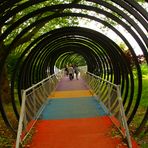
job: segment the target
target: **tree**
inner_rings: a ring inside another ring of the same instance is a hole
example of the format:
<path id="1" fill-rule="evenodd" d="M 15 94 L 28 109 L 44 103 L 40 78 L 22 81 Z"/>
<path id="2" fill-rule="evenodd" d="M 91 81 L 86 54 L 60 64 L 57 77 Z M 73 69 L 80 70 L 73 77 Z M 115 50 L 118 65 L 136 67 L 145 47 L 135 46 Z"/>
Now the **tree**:
<path id="1" fill-rule="evenodd" d="M 49 22 L 44 22 L 35 26 L 35 27 L 28 32 L 21 38 L 15 44 L 11 50 L 12 51 L 7 60 L 3 69 L 2 78 L 3 78 L 2 81 L 1 87 L 2 85 L 1 91 L 2 95 L 1 95 L 3 99 L 6 103 L 10 102 L 10 84 L 9 79 L 11 79 L 7 76 L 11 76 L 11 73 L 15 64 L 11 64 L 16 62 L 13 61 L 17 61 L 17 60 L 27 45 L 36 38 L 42 34 L 52 29 L 55 29 L 57 25 L 61 27 L 64 26 L 72 25 L 77 24 L 77 21 L 75 17 L 73 20 L 72 18 L 70 22 L 68 19 L 62 19 L 58 18 L 53 20 Z M 40 14 L 35 17 L 31 18 L 25 22 L 24 22 L 20 25 L 8 35 L 6 39 L 1 42 L 0 47 L 0 59 L 2 59 L 4 54 L 5 54 L 5 50 L 9 45 L 13 39 L 17 36 L 18 33 L 24 29 L 30 24 L 31 24 L 36 21 L 37 21 L 46 15 L 50 15 L 56 13 L 60 13 L 64 10 L 59 10 L 54 12 L 50 12 L 45 14 Z M 41 8 L 52 4 L 58 4 L 62 2 L 61 0 L 51 1 L 52 2 L 47 1 L 38 4 L 34 6 L 34 5 L 29 7 L 14 15 L 12 17 L 5 21 L 4 25 L 2 26 L 0 26 L 0 34 L 1 34 L 9 27 L 15 22 L 21 18 L 21 17 L 26 15 L 29 14 L 29 13 Z M 2 14 L 1 13 L 2 18 L 5 14 L 6 13 L 17 7 L 22 3 L 26 1 L 22 1 L 17 3 L 16 4 L 9 8 Z M 73 0 L 72 3 L 77 3 L 81 0 Z M 24 49 L 19 47 L 23 45 L 24 45 Z M 65 0 L 65 2 L 69 2 L 69 0 Z"/>

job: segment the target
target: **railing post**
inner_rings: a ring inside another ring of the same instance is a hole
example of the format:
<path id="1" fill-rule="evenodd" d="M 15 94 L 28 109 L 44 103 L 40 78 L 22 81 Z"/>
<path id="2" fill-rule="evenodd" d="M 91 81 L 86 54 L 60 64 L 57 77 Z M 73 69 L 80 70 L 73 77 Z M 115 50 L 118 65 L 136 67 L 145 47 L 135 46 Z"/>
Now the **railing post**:
<path id="1" fill-rule="evenodd" d="M 23 120 L 25 112 L 25 107 L 26 95 L 26 91 L 22 90 L 22 103 L 20 115 L 18 129 L 16 143 L 16 147 L 14 148 L 19 148 L 20 147 L 21 137 L 23 126 Z"/>
<path id="2" fill-rule="evenodd" d="M 110 116 L 111 109 L 111 105 L 110 98 L 111 100 L 110 96 L 111 97 L 110 93 L 111 95 L 110 91 L 111 93 L 110 88 L 110 84 L 107 85 L 108 91 L 107 89 L 108 93 L 108 96 L 107 94 L 108 98 L 108 104 L 109 114 Z"/>
<path id="3" fill-rule="evenodd" d="M 45 94 L 45 98 L 48 97 L 49 94 L 48 94 L 46 90 L 43 82 L 42 83 L 43 90 Z"/>
<path id="4" fill-rule="evenodd" d="M 117 85 L 117 93 L 120 107 L 121 111 L 121 116 L 123 120 L 123 126 L 124 126 L 127 139 L 129 148 L 132 148 L 132 144 L 130 135 L 127 123 L 125 114 L 124 109 L 122 102 L 121 93 L 120 89 L 120 85 Z"/>
<path id="5" fill-rule="evenodd" d="M 34 86 L 32 90 L 33 92 L 33 98 L 34 106 L 34 110 L 33 111 L 35 116 L 36 110 L 36 97 L 35 90 Z"/>
<path id="6" fill-rule="evenodd" d="M 100 79 L 97 86 L 96 95 L 98 96 L 97 100 L 100 101 Z"/>

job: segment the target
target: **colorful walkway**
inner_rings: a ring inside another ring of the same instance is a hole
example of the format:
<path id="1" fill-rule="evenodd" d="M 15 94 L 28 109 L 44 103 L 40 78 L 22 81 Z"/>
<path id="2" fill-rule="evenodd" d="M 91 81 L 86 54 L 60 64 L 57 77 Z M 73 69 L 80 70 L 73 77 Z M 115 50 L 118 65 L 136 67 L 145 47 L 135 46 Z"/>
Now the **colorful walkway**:
<path id="1" fill-rule="evenodd" d="M 32 138 L 32 141 L 29 147 L 32 148 L 99 148 L 97 147 L 104 148 L 127 148 L 127 146 L 123 143 L 119 134 L 115 135 L 114 134 L 116 130 L 111 121 L 95 98 L 90 92 L 84 81 L 82 79 L 76 80 L 75 79 L 71 81 L 66 77 L 61 80 L 56 89 L 54 93 L 50 95 L 46 107 L 40 117 L 40 118 L 35 127 L 35 132 Z M 137 147 L 136 145 L 133 147 Z"/>

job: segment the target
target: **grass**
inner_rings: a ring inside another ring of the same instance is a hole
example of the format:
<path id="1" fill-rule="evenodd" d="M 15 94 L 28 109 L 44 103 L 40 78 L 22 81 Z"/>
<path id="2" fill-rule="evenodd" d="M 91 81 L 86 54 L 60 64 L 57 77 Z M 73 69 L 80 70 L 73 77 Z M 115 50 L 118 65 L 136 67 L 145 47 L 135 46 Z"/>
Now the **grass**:
<path id="1" fill-rule="evenodd" d="M 142 74 L 142 94 L 139 107 L 133 120 L 131 124 L 130 129 L 131 131 L 135 131 L 136 127 L 138 127 L 144 116 L 146 110 L 148 106 L 148 99 L 147 101 L 148 97 L 148 68 L 147 64 L 143 64 L 142 66 L 141 64 Z M 139 143 L 141 148 L 147 148 L 148 146 L 148 133 L 141 132 L 139 136 L 134 138 L 137 139 L 135 140 Z M 135 75 L 134 80 L 136 82 L 135 85 L 135 90 L 137 90 L 138 86 L 138 80 L 135 73 L 137 72 L 133 71 L 134 75 Z M 133 105 L 132 103 L 132 108 L 136 101 L 136 96 L 135 98 L 134 96 Z M 148 123 L 147 123 L 145 127 L 148 127 Z M 135 93 L 135 96 L 137 95 L 136 91 Z"/>
<path id="2" fill-rule="evenodd" d="M 6 126 L 3 120 L 2 119 L 1 114 L 0 116 L 0 148 L 12 148 L 14 144 L 16 138 L 16 134 L 15 134 L 8 128 Z M 12 122 L 17 125 L 17 121 L 16 123 L 15 119 L 12 119 L 13 117 L 12 116 L 12 112 L 8 112 L 8 115 L 11 119 L 12 120 L 14 120 Z"/>

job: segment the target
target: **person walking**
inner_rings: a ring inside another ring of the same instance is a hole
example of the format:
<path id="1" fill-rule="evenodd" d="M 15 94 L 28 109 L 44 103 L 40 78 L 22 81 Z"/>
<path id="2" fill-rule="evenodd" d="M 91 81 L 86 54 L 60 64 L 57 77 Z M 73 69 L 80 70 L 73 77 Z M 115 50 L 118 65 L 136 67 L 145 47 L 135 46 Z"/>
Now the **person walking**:
<path id="1" fill-rule="evenodd" d="M 69 79 L 72 80 L 74 77 L 74 70 L 71 64 L 70 64 L 68 68 L 69 75 Z"/>
<path id="2" fill-rule="evenodd" d="M 68 65 L 66 65 L 64 71 L 65 71 L 65 75 L 68 76 L 69 71 L 68 70 Z"/>
<path id="3" fill-rule="evenodd" d="M 78 80 L 78 75 L 80 70 L 79 69 L 77 65 L 74 66 L 74 71 L 76 75 L 76 79 Z"/>

